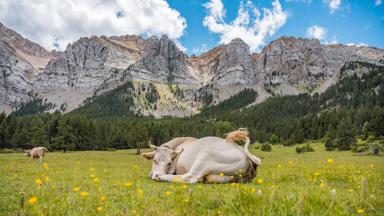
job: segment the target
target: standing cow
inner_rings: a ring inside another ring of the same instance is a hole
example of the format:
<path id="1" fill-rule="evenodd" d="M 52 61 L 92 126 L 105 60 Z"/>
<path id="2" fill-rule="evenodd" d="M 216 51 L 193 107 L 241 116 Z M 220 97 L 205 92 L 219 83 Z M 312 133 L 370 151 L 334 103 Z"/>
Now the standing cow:
<path id="1" fill-rule="evenodd" d="M 46 152 L 48 152 L 48 149 L 45 147 L 35 147 L 33 148 L 25 151 L 25 155 L 26 157 L 30 157 L 34 159 L 40 159 L 41 162 L 44 157 Z"/>
<path id="2" fill-rule="evenodd" d="M 248 135 L 248 129 L 241 129 L 228 133 L 226 139 L 215 137 L 206 137 L 199 139 L 190 140 L 187 142 L 183 142 L 175 148 L 170 148 L 169 143 L 177 141 L 180 137 L 173 140 L 158 147 L 150 145 L 155 151 L 142 154 L 146 159 L 153 160 L 151 178 L 158 181 L 181 181 L 187 183 L 205 182 L 212 183 L 246 182 L 252 180 L 256 175 L 257 166 L 261 163 L 260 159 L 250 153 L 248 149 L 250 142 Z M 236 141 L 241 141 L 245 142 L 244 148 L 238 145 Z"/>

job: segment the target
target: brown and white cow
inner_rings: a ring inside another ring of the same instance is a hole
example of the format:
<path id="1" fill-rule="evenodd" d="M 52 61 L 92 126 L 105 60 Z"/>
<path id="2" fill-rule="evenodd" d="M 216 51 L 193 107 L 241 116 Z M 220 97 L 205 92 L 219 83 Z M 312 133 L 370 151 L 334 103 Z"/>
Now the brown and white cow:
<path id="1" fill-rule="evenodd" d="M 35 147 L 33 148 L 25 151 L 25 156 L 27 157 L 31 157 L 33 159 L 40 159 L 40 162 L 44 157 L 46 152 L 48 152 L 48 149 L 45 147 Z"/>

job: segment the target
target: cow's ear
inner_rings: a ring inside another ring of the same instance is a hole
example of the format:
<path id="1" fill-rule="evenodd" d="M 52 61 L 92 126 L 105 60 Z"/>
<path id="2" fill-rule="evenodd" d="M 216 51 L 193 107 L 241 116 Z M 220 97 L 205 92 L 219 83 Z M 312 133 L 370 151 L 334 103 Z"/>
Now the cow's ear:
<path id="1" fill-rule="evenodd" d="M 182 150 L 173 150 L 172 153 L 172 159 L 176 158 L 176 157 L 182 153 L 184 149 L 180 149 Z"/>
<path id="2" fill-rule="evenodd" d="M 149 160 L 152 160 L 154 156 L 155 152 L 156 151 L 151 151 L 153 152 L 143 153 L 141 154 L 143 157 Z"/>

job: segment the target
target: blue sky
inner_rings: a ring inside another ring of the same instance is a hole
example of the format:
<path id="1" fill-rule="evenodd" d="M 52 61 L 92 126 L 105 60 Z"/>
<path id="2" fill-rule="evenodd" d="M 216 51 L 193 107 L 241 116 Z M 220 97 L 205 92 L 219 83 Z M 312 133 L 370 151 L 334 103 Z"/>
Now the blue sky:
<path id="1" fill-rule="evenodd" d="M 49 50 L 65 50 L 68 43 L 72 43 L 82 37 L 106 35 L 106 36 L 131 34 L 147 37 L 154 35 L 158 36 L 167 35 L 189 54 L 199 54 L 220 44 L 229 43 L 233 38 L 240 37 L 249 45 L 252 52 L 259 52 L 269 42 L 281 36 L 289 36 L 315 38 L 326 44 L 337 43 L 374 46 L 384 48 L 384 0 L 107 0 L 4 0 L 0 0 L 0 22 L 15 30 L 23 36 L 42 45 Z"/>
<path id="2" fill-rule="evenodd" d="M 318 0 L 307 1 L 303 0 L 293 0 L 289 1 L 281 0 L 280 3 L 283 10 L 287 15 L 285 24 L 272 35 L 265 38 L 265 43 L 284 35 L 299 37 L 308 37 L 307 29 L 313 26 L 318 26 L 326 29 L 326 37 L 320 41 L 323 43 L 330 43 L 334 42 L 348 44 L 346 43 L 363 44 L 384 48 L 384 4 L 376 5 L 377 3 L 373 0 L 357 0 L 353 1 L 341 0 L 338 10 L 332 11 L 326 1 Z M 184 35 L 180 38 L 180 42 L 187 48 L 187 53 L 191 54 L 202 50 L 211 48 L 218 45 L 220 41 L 220 34 L 216 34 L 209 31 L 207 27 L 203 25 L 204 16 L 207 16 L 207 10 L 202 5 L 208 1 L 192 0 L 167 0 L 171 7 L 179 11 L 181 16 L 185 17 L 187 24 Z M 229 23 L 237 17 L 240 1 L 232 0 L 222 0 L 226 13 L 225 21 Z M 270 0 L 254 0 L 253 2 L 258 9 L 272 7 Z"/>

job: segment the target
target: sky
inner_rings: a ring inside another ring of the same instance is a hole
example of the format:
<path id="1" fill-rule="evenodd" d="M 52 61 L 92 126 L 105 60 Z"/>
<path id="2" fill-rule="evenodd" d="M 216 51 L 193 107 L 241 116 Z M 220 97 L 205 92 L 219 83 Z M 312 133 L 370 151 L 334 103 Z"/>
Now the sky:
<path id="1" fill-rule="evenodd" d="M 324 44 L 343 43 L 343 44 L 384 48 L 384 0 L 33 0 L 0 0 L 0 22 L 29 39 L 42 45 L 49 50 L 64 50 L 68 43 L 74 42 L 82 36 L 103 35 L 107 36 L 133 34 L 140 35 L 144 37 L 166 35 L 176 42 L 180 49 L 191 55 L 197 55 L 219 45 L 228 43 L 235 38 L 240 38 L 248 44 L 252 52 L 260 52 L 264 46 L 273 40 L 283 36 L 289 36 L 319 39 Z"/>

